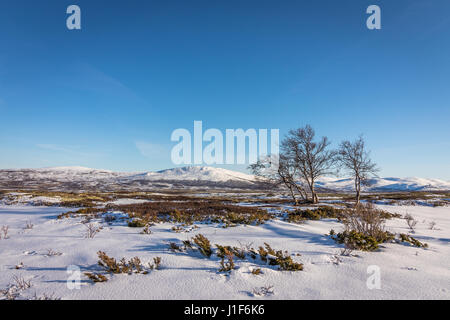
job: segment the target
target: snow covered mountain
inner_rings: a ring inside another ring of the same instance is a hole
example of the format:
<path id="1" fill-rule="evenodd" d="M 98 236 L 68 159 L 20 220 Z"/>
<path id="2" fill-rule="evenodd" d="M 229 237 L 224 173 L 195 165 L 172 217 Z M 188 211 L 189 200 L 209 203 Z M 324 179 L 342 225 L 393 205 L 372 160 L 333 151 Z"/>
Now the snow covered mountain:
<path id="1" fill-rule="evenodd" d="M 0 189 L 15 189 L 40 188 L 50 190 L 72 190 L 76 191 L 87 190 L 96 190 L 111 191 L 123 189 L 132 190 L 140 190 L 156 188 L 187 187 L 212 187 L 235 188 L 256 188 L 260 186 L 256 178 L 252 175 L 221 168 L 194 166 L 188 167 L 175 168 L 154 172 L 138 172 L 134 173 L 124 172 L 117 172 L 80 167 L 57 167 L 37 169 L 18 169 L 0 170 Z M 436 179 L 410 178 L 372 178 L 364 190 L 371 192 L 408 191 L 431 191 L 450 190 L 450 182 Z M 322 189 L 345 192 L 352 191 L 354 187 L 352 179 L 339 179 L 327 177 L 319 180 L 316 186 Z"/>
<path id="2" fill-rule="evenodd" d="M 175 168 L 163 170 L 156 172 L 150 172 L 135 176 L 143 179 L 157 181 L 168 180 L 175 181 L 179 180 L 186 181 L 206 181 L 217 182 L 238 181 L 249 182 L 253 183 L 255 180 L 255 176 L 239 172 L 221 168 L 205 167 L 183 167 L 179 168 Z"/>
<path id="3" fill-rule="evenodd" d="M 76 191 L 97 189 L 95 190 L 112 191 L 121 189 L 138 190 L 166 187 L 216 187 L 239 188 L 254 188 L 260 185 L 253 175 L 242 173 L 221 168 L 205 167 L 190 167 L 176 168 L 153 172 L 138 172 L 134 173 L 124 172 L 118 172 L 80 167 L 50 167 L 52 168 L 30 169 L 18 169 L 0 170 L 0 189 L 10 189 L 45 188 L 49 190 L 72 190 Z"/>
<path id="4" fill-rule="evenodd" d="M 373 178 L 367 181 L 367 186 L 363 187 L 363 190 L 371 192 L 380 192 L 403 191 L 435 191 L 450 190 L 450 182 L 437 179 L 427 179 L 414 177 L 406 178 L 399 178 L 389 177 L 387 178 Z M 333 190 L 342 191 L 350 191 L 354 190 L 354 183 L 353 179 L 345 179 L 325 178 L 320 180 L 317 184 L 320 187 Z"/>

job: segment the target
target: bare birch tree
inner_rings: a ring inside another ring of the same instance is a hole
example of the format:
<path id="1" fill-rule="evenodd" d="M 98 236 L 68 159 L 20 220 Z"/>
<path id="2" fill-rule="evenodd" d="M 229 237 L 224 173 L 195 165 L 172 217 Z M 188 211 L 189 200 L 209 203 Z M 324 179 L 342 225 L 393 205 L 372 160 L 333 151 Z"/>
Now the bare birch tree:
<path id="1" fill-rule="evenodd" d="M 347 141 L 343 141 L 340 145 L 338 152 L 338 165 L 351 174 L 354 180 L 354 183 L 356 195 L 356 202 L 359 203 L 361 194 L 361 185 L 365 185 L 370 175 L 375 175 L 379 170 L 376 165 L 370 158 L 370 154 L 365 147 L 365 141 L 361 135 L 358 139 L 353 142 Z"/>
<path id="2" fill-rule="evenodd" d="M 292 160 L 288 158 L 285 155 L 281 154 L 277 157 L 268 157 L 258 160 L 258 162 L 249 166 L 249 168 L 253 174 L 264 179 L 264 182 L 269 183 L 275 186 L 284 186 L 289 191 L 290 195 L 295 203 L 295 205 L 299 205 L 299 198 L 305 201 L 308 201 L 308 196 L 303 185 L 299 180 L 297 169 Z M 273 166 L 273 161 L 278 162 Z"/>
<path id="3" fill-rule="evenodd" d="M 317 203 L 319 201 L 315 186 L 317 179 L 325 175 L 334 174 L 332 169 L 336 158 L 336 152 L 329 149 L 330 142 L 327 137 L 322 137 L 319 141 L 315 141 L 315 130 L 310 126 L 308 125 L 303 128 L 292 130 L 291 129 L 286 137 L 282 142 L 281 149 L 283 154 L 292 161 L 296 169 L 301 180 L 305 182 L 307 185 L 311 194 L 311 199 L 313 203 Z"/>

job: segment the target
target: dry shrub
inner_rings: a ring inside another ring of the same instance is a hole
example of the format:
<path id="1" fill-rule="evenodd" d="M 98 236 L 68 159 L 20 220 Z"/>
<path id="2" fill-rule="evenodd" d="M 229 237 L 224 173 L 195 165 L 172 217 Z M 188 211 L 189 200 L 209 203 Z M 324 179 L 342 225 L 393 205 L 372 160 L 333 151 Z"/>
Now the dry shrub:
<path id="1" fill-rule="evenodd" d="M 134 218 L 128 222 L 128 227 L 135 228 L 142 228 L 146 226 L 147 224 L 147 222 L 141 219 L 137 218 Z"/>
<path id="2" fill-rule="evenodd" d="M 181 252 L 183 251 L 181 247 L 177 244 L 175 242 L 171 242 L 170 244 L 169 242 L 169 250 L 173 252 Z"/>
<path id="3" fill-rule="evenodd" d="M 107 212 L 108 211 L 104 208 L 87 207 L 75 211 L 71 211 L 60 214 L 57 218 L 59 219 L 73 217 L 88 217 L 92 218 L 96 217 L 100 217 L 102 214 Z"/>
<path id="4" fill-rule="evenodd" d="M 9 229 L 9 226 L 5 225 L 6 226 L 2 226 L 2 228 L 0 230 L 0 238 L 1 240 L 3 236 L 3 239 L 8 239 L 9 237 L 8 233 Z"/>
<path id="5" fill-rule="evenodd" d="M 352 250 L 374 251 L 378 249 L 380 243 L 382 243 L 394 240 L 395 235 L 385 230 L 385 226 L 386 212 L 375 208 L 372 203 L 365 204 L 361 203 L 352 208 L 346 209 L 341 220 L 344 224 L 345 228 L 343 232 L 336 234 L 333 229 L 330 232 L 330 237 L 338 243 L 344 244 L 347 249 Z"/>
<path id="6" fill-rule="evenodd" d="M 60 256 L 63 254 L 60 252 L 56 251 L 52 249 L 48 249 L 46 255 L 46 256 L 50 257 L 55 256 Z"/>
<path id="7" fill-rule="evenodd" d="M 149 263 L 148 265 L 149 265 L 150 270 L 158 270 L 160 269 L 161 261 L 162 261 L 161 257 L 157 257 L 153 258 L 153 264 Z"/>
<path id="8" fill-rule="evenodd" d="M 215 244 L 218 249 L 218 251 L 217 256 L 221 258 L 219 272 L 228 272 L 232 271 L 235 267 L 234 258 L 234 251 L 231 247 L 227 246 L 222 246 Z M 227 261 L 225 261 L 225 258 L 227 258 Z M 244 257 L 245 259 L 245 255 L 244 253 Z"/>
<path id="9" fill-rule="evenodd" d="M 192 244 L 191 240 L 187 239 L 189 240 L 183 240 L 182 242 L 184 246 L 185 250 L 189 249 L 187 248 L 191 249 L 193 248 L 193 244 Z"/>
<path id="10" fill-rule="evenodd" d="M 99 259 L 98 264 L 102 267 L 108 272 L 115 273 L 122 273 L 122 270 L 120 266 L 117 262 L 115 258 L 110 257 L 104 252 L 101 251 L 97 252 Z"/>
<path id="11" fill-rule="evenodd" d="M 259 253 L 261 258 L 264 262 L 268 262 L 269 265 L 279 265 L 279 270 L 286 271 L 303 271 L 303 264 L 299 263 L 293 261 L 292 258 L 287 251 L 278 250 L 274 250 L 268 243 L 264 243 L 265 247 L 259 247 L 258 253 Z"/>
<path id="12" fill-rule="evenodd" d="M 418 222 L 418 221 L 413 218 L 413 216 L 408 213 L 409 214 L 406 214 L 404 218 L 405 218 L 406 221 L 411 233 L 415 233 L 415 229 L 414 229 Z"/>
<path id="13" fill-rule="evenodd" d="M 150 234 L 152 233 L 150 229 L 150 227 L 151 225 L 147 223 L 144 228 L 140 233 L 143 234 Z"/>
<path id="14" fill-rule="evenodd" d="M 199 234 L 192 238 L 192 240 L 197 246 L 201 254 L 208 258 L 212 255 L 212 251 L 211 244 L 208 238 L 207 238 L 201 234 Z"/>
<path id="15" fill-rule="evenodd" d="M 239 206 L 238 205 L 226 204 L 220 201 L 214 200 L 184 200 L 182 201 L 172 201 L 150 202 L 136 204 L 107 206 L 107 209 L 112 210 L 125 212 L 131 217 L 140 218 L 146 221 L 184 223 L 182 224 L 189 225 L 195 222 L 216 223 L 223 223 L 228 226 L 234 224 L 252 224 L 250 223 L 260 224 L 272 218 L 274 216 L 259 208 Z"/>
<path id="16" fill-rule="evenodd" d="M 274 286 L 265 286 L 258 288 L 254 288 L 252 292 L 254 296 L 269 296 L 274 294 L 274 289 L 273 291 Z"/>
<path id="17" fill-rule="evenodd" d="M 230 254 L 239 258 L 240 259 L 244 260 L 246 257 L 246 250 L 245 248 L 241 248 L 228 246 L 222 246 L 217 244 L 214 246 L 216 246 L 218 250 L 217 255 L 218 257 L 223 258 Z"/>
<path id="18" fill-rule="evenodd" d="M 385 221 L 385 216 L 384 211 L 375 208 L 375 206 L 371 203 L 364 204 L 360 203 L 352 209 L 346 209 L 343 214 L 342 222 L 343 222 L 345 226 L 345 230 L 349 232 L 355 231 L 364 235 L 372 237 L 376 239 L 381 239 L 385 237 L 386 233 L 384 225 Z"/>
<path id="19" fill-rule="evenodd" d="M 219 270 L 219 272 L 228 272 L 232 271 L 235 267 L 233 255 L 231 252 L 226 255 L 227 260 L 225 263 L 225 258 L 221 258 L 221 259 L 220 263 L 221 267 Z"/>
<path id="20" fill-rule="evenodd" d="M 25 290 L 31 287 L 31 285 L 32 287 L 31 280 L 26 280 L 21 276 L 14 275 L 13 277 L 14 283 L 15 281 L 15 286 L 20 290 Z"/>
<path id="21" fill-rule="evenodd" d="M 155 269 L 159 269 L 161 262 L 161 258 L 157 257 L 153 259 L 154 264 L 149 264 L 149 268 L 147 269 L 143 266 L 139 257 L 135 257 L 128 260 L 128 261 L 123 257 L 119 262 L 114 258 L 108 256 L 105 252 L 100 251 L 97 253 L 99 258 L 98 265 L 102 267 L 107 272 L 118 274 L 122 273 L 129 274 L 136 273 L 147 274 L 149 273 L 148 269 L 152 270 Z"/>
<path id="22" fill-rule="evenodd" d="M 98 254 L 99 259 L 98 264 L 105 269 L 105 271 L 117 274 L 122 273 L 132 273 L 133 269 L 136 265 L 136 263 L 141 261 L 134 260 L 138 257 L 131 259 L 127 264 L 127 261 L 123 257 L 118 263 L 115 258 L 109 257 L 105 252 L 99 251 Z M 141 270 L 140 265 L 139 266 L 137 271 Z"/>
<path id="23" fill-rule="evenodd" d="M 110 224 L 118 219 L 116 218 L 118 217 L 116 217 L 112 215 L 104 215 L 103 218 L 106 223 Z"/>
<path id="24" fill-rule="evenodd" d="M 345 230 L 337 234 L 331 229 L 330 234 L 331 238 L 337 242 L 344 244 L 348 250 L 353 250 L 374 251 L 378 249 L 380 243 L 393 242 L 407 242 L 417 247 L 427 248 L 427 244 L 422 243 L 416 239 L 404 234 L 396 235 L 385 230 L 384 224 L 386 216 L 384 211 L 376 209 L 370 202 L 366 204 L 358 204 L 355 208 L 347 210 L 342 220 L 345 226 Z M 405 218 L 412 232 L 417 221 L 408 215 Z"/>
<path id="25" fill-rule="evenodd" d="M 427 243 L 423 243 L 416 239 L 408 235 L 404 234 L 400 234 L 399 236 L 399 240 L 397 241 L 403 242 L 407 242 L 416 247 L 423 248 L 428 248 L 428 244 Z"/>
<path id="26" fill-rule="evenodd" d="M 90 239 L 94 238 L 96 234 L 100 232 L 101 229 L 102 231 L 102 227 L 98 227 L 92 223 L 87 223 L 89 224 L 84 224 L 85 228 L 86 226 L 85 238 L 89 238 Z"/>
<path id="27" fill-rule="evenodd" d="M 27 230 L 32 229 L 33 229 L 34 225 L 31 223 L 32 222 L 28 220 L 26 223 L 24 230 L 25 229 L 29 229 Z"/>
<path id="28" fill-rule="evenodd" d="M 105 282 L 109 280 L 105 277 L 105 276 L 101 274 L 85 272 L 84 274 L 91 280 L 95 283 L 101 282 Z"/>
<path id="29" fill-rule="evenodd" d="M 260 275 L 261 273 L 261 268 L 254 268 L 256 269 L 252 269 L 251 273 L 254 275 Z"/>
<path id="30" fill-rule="evenodd" d="M 436 222 L 435 221 L 431 221 L 429 224 L 429 228 L 430 230 L 434 230 L 436 225 Z"/>
<path id="31" fill-rule="evenodd" d="M 340 219 L 345 211 L 344 209 L 335 208 L 330 206 L 324 206 L 314 209 L 298 210 L 289 213 L 287 218 L 288 222 L 295 223 L 301 223 L 307 220 L 318 220 L 326 218 L 336 218 Z"/>
<path id="32" fill-rule="evenodd" d="M 181 232 L 185 231 L 185 229 L 179 226 L 175 226 L 171 228 L 171 230 L 177 233 L 183 233 Z"/>

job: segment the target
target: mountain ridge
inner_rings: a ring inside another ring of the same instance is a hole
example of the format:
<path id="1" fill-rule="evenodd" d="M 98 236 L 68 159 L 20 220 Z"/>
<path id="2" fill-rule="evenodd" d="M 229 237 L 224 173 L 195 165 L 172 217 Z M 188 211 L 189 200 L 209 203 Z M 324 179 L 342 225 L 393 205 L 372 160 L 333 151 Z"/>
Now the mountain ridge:
<path id="1" fill-rule="evenodd" d="M 96 169 L 78 166 L 68 167 L 53 167 L 33 169 L 0 169 L 0 187 L 6 189 L 10 187 L 15 188 L 38 187 L 44 185 L 55 187 L 59 185 L 71 189 L 86 189 L 102 187 L 109 189 L 127 188 L 138 189 L 149 187 L 168 187 L 176 185 L 190 187 L 199 186 L 241 188 L 255 188 L 261 185 L 259 180 L 253 175 L 221 168 L 202 166 L 179 167 L 156 171 L 132 172 L 115 172 L 110 170 Z M 368 192 L 417 191 L 445 191 L 450 190 L 450 182 L 444 180 L 413 177 L 404 178 L 392 177 L 379 178 L 375 177 L 368 180 L 368 185 L 363 189 Z M 349 178 L 324 177 L 317 182 L 317 187 L 326 190 L 349 192 L 353 191 L 353 180 Z"/>

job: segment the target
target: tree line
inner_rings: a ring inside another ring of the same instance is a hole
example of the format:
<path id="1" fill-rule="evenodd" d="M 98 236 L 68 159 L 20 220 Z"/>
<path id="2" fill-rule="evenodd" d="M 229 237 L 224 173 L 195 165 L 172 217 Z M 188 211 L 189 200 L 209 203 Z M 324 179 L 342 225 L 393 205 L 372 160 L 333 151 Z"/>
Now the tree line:
<path id="1" fill-rule="evenodd" d="M 300 202 L 318 203 L 319 199 L 315 185 L 320 177 L 335 175 L 342 170 L 353 177 L 356 202 L 360 203 L 361 191 L 361 186 L 365 184 L 371 175 L 375 175 L 379 170 L 376 164 L 372 162 L 369 152 L 366 148 L 364 139 L 361 135 L 355 141 L 342 141 L 337 149 L 330 149 L 330 140 L 325 136 L 317 138 L 314 130 L 309 124 L 302 128 L 290 130 L 281 143 L 280 153 L 276 158 L 272 156 L 266 157 L 249 166 L 253 174 L 275 185 L 281 185 L 287 188 L 296 205 Z M 273 161 L 277 162 L 275 166 Z"/>

